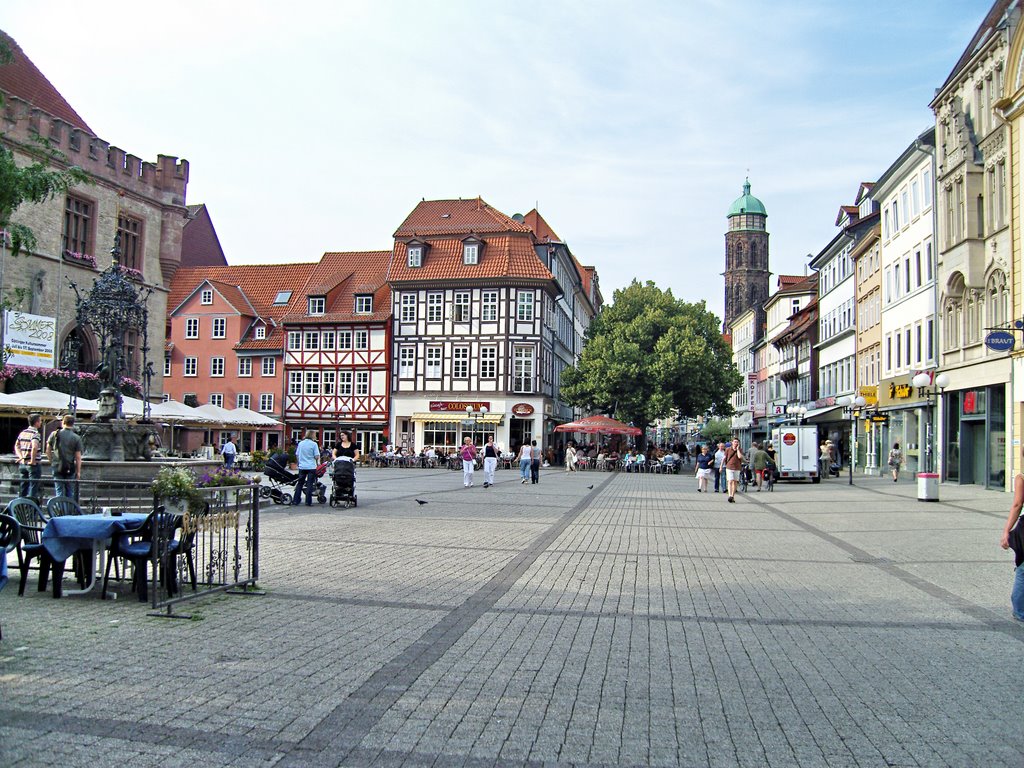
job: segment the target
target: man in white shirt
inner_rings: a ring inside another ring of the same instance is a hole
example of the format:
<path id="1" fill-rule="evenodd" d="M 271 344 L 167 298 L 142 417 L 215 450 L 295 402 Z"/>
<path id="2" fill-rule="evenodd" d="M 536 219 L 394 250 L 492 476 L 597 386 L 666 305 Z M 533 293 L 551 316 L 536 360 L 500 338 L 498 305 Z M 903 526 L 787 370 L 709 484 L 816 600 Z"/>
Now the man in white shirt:
<path id="1" fill-rule="evenodd" d="M 724 470 L 725 450 L 725 444 L 722 442 L 718 442 L 716 451 L 714 455 L 713 469 L 714 471 L 714 492 L 718 493 L 725 490 L 723 476 Z"/>
<path id="2" fill-rule="evenodd" d="M 236 458 L 237 452 L 236 446 L 234 445 L 232 435 L 229 434 L 226 441 L 222 447 L 221 450 L 224 460 L 225 467 L 229 469 L 232 468 Z"/>

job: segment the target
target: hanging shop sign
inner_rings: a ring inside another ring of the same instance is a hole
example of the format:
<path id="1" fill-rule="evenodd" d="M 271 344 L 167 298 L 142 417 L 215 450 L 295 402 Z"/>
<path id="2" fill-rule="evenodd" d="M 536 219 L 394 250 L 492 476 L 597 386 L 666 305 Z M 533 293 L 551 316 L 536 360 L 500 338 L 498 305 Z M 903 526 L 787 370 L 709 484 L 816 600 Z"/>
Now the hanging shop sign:
<path id="1" fill-rule="evenodd" d="M 525 403 L 518 403 L 513 405 L 511 411 L 514 416 L 521 417 L 532 415 L 535 410 L 531 404 Z"/>
<path id="2" fill-rule="evenodd" d="M 990 349 L 994 351 L 1012 351 L 1015 345 L 1015 338 L 1012 333 L 1005 331 L 997 330 L 989 333 L 985 339 L 985 345 Z"/>
<path id="3" fill-rule="evenodd" d="M 490 401 L 430 401 L 428 410 L 432 412 L 464 412 L 468 406 L 474 411 L 479 411 L 486 407 L 490 411 Z"/>

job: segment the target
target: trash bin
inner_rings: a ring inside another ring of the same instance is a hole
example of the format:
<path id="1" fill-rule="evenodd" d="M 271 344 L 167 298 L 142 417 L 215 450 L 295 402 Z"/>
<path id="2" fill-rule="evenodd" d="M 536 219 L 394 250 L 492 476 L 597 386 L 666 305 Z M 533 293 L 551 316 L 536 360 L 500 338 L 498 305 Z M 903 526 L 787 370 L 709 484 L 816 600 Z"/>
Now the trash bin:
<path id="1" fill-rule="evenodd" d="M 918 491 L 917 497 L 919 501 L 934 502 L 939 501 L 939 494 L 938 489 L 939 475 L 936 473 L 917 473 Z"/>

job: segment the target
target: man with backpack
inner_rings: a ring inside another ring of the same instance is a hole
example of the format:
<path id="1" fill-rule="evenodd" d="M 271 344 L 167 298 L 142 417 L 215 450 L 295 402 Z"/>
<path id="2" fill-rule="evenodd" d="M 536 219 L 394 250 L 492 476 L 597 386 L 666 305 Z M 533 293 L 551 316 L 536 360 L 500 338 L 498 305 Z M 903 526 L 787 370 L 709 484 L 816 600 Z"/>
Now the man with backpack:
<path id="1" fill-rule="evenodd" d="M 33 413 L 28 416 L 28 425 L 17 437 L 14 450 L 18 463 L 21 480 L 19 491 L 21 497 L 37 500 L 41 497 L 41 478 L 42 440 L 39 429 L 41 425 L 42 417 L 37 413 Z"/>
<path id="2" fill-rule="evenodd" d="M 65 496 L 78 502 L 78 487 L 81 476 L 82 456 L 84 445 L 80 436 L 74 431 L 75 417 L 68 413 L 62 420 L 62 428 L 51 434 L 47 444 L 47 456 L 53 470 L 55 492 L 56 496 Z"/>

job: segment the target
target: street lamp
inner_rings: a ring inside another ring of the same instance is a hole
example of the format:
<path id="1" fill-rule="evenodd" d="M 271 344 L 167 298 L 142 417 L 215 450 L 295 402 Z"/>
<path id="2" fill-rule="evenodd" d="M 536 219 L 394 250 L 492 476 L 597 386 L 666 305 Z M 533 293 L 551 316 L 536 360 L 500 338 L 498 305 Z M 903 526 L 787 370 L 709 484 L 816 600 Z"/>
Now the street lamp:
<path id="1" fill-rule="evenodd" d="M 807 408 L 803 406 L 789 405 L 786 409 L 786 414 L 796 421 L 797 425 L 801 424 L 807 413 Z"/>
<path id="2" fill-rule="evenodd" d="M 853 466 L 855 461 L 856 443 L 857 412 L 866 405 L 866 399 L 859 395 L 855 397 L 851 395 L 840 398 L 839 403 L 842 407 L 850 407 L 851 423 L 850 454 L 849 457 L 849 484 L 853 486 Z"/>
<path id="3" fill-rule="evenodd" d="M 934 389 L 924 392 L 924 390 L 934 384 L 938 390 L 943 390 L 950 384 L 948 374 L 940 373 L 932 378 L 932 374 L 928 372 L 920 372 L 913 377 L 912 385 L 918 389 L 920 393 L 926 394 L 928 398 L 928 414 L 926 422 L 925 455 L 926 459 L 925 470 L 928 474 L 933 472 L 933 439 L 932 416 L 933 403 L 939 395 Z"/>

